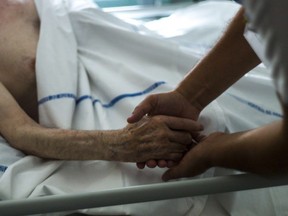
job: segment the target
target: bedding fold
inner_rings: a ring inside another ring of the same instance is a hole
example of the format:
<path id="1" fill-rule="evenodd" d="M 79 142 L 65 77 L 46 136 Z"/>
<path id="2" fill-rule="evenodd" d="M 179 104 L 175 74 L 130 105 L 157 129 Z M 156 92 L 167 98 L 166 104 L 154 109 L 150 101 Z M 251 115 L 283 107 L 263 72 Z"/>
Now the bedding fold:
<path id="1" fill-rule="evenodd" d="M 193 35 L 194 25 L 189 25 L 185 35 L 166 39 L 141 26 L 133 25 L 104 12 L 95 5 L 92 0 L 79 0 L 75 1 L 63 0 L 35 0 L 41 23 L 41 29 L 37 52 L 36 67 L 40 124 L 47 127 L 81 130 L 110 130 L 122 128 L 126 125 L 126 120 L 135 106 L 149 94 L 163 92 L 172 90 L 191 68 L 199 61 L 199 53 L 206 52 L 211 45 L 226 25 L 228 15 L 210 22 L 205 12 L 216 8 L 216 2 L 199 4 L 176 12 L 174 18 L 189 18 L 191 12 L 198 10 L 201 21 L 201 11 L 205 15 L 204 30 Z M 0 142 L 0 200 L 19 199 L 51 195 L 81 193 L 148 184 L 161 183 L 161 176 L 165 169 L 150 169 L 138 170 L 135 164 L 103 161 L 61 161 L 45 160 L 32 156 L 27 156 L 9 146 L 3 138 Z M 199 119 L 205 126 L 205 134 L 216 131 L 227 131 L 231 132 L 250 129 L 269 122 L 281 119 L 281 110 L 270 79 L 266 69 L 261 66 L 244 77 L 204 110 Z M 213 212 L 213 202 L 217 207 L 214 213 L 219 209 L 234 215 L 243 215 L 243 209 L 249 209 L 252 216 L 258 213 L 245 200 L 250 196 L 257 197 L 259 193 L 252 191 L 249 193 L 233 193 L 211 196 L 207 204 L 207 196 L 182 198 L 170 200 L 91 209 L 78 211 L 86 214 L 101 215 L 119 214 L 172 216 L 179 215 L 205 215 L 205 212 Z M 266 204 L 267 200 L 280 200 L 285 196 L 277 190 L 270 189 L 261 191 L 262 212 L 267 214 L 271 212 Z M 238 173 L 234 171 L 216 168 L 194 178 L 199 178 Z M 217 10 L 228 13 L 227 8 L 231 8 L 231 18 L 238 7 L 228 2 L 217 2 Z M 174 20 L 172 18 L 152 22 L 150 27 L 159 26 L 164 23 L 168 24 Z M 187 44 L 189 37 L 195 44 Z"/>
<path id="2" fill-rule="evenodd" d="M 35 0 L 41 23 L 40 39 L 38 45 L 36 67 L 40 124 L 47 127 L 81 130 L 107 130 L 123 128 L 127 124 L 126 119 L 137 104 L 145 98 L 148 94 L 172 90 L 190 68 L 198 61 L 198 57 L 183 52 L 175 42 L 168 42 L 158 37 L 152 36 L 138 32 L 137 27 L 126 23 L 109 14 L 102 12 L 92 1 L 86 0 L 79 1 L 51 0 L 47 1 Z M 97 161 L 47 161 L 31 156 L 25 156 L 9 167 L 0 180 L 0 185 L 5 186 L 0 191 L 1 199 L 15 199 L 60 194 L 66 194 L 104 190 L 161 182 L 161 176 L 165 169 L 138 170 L 135 164 L 115 162 Z M 86 210 L 85 213 L 98 214 L 166 215 L 183 215 L 190 211 L 197 216 L 202 209 L 207 196 L 196 198 L 186 198 L 120 206 L 109 207 Z M 201 118 L 207 123 L 207 132 L 224 128 L 223 122 L 217 117 L 212 120 L 211 116 L 216 112 L 222 115 L 216 102 L 206 110 Z M 213 170 L 202 175 L 207 176 L 213 175 Z"/>

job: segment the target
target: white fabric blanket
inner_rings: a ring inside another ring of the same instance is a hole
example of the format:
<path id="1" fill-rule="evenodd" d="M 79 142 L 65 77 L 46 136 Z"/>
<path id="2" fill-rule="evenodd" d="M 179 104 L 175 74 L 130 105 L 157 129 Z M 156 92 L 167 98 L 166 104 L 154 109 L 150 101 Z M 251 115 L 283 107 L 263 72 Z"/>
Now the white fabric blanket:
<path id="1" fill-rule="evenodd" d="M 194 52 L 183 49 L 183 37 L 177 42 L 177 38 L 163 39 L 163 35 L 150 34 L 150 30 L 126 23 L 100 10 L 89 0 L 51 0 L 47 1 L 35 0 L 41 21 L 41 32 L 37 55 L 37 77 L 40 120 L 41 124 L 50 127 L 85 130 L 102 130 L 123 128 L 126 124 L 126 119 L 137 104 L 149 94 L 171 90 L 176 85 L 198 60 L 199 49 Z M 0 172 L 4 173 L 0 180 L 0 199 L 15 199 L 47 195 L 97 191 L 109 189 L 161 182 L 162 169 L 144 170 L 138 170 L 134 164 L 114 162 L 94 161 L 81 162 L 75 161 L 47 161 L 31 156 L 26 156 L 7 145 L 3 139 L 1 143 Z M 245 77 L 218 100 L 209 105 L 199 119 L 206 125 L 206 132 L 227 130 L 234 131 L 252 128 L 278 119 L 281 114 L 268 73 L 261 73 L 263 83 L 258 89 L 269 94 L 269 101 L 260 93 L 246 94 L 254 83 L 258 83 L 259 74 L 266 69 L 260 67 L 250 76 Z M 199 215 L 203 210 L 209 208 L 206 196 L 137 204 L 91 209 L 83 212 L 93 214 L 170 215 Z M 233 4 L 219 5 L 219 10 L 226 11 L 229 7 L 232 13 L 224 19 L 231 17 L 238 7 Z M 207 4 L 201 4 L 189 10 L 205 9 L 210 10 L 215 6 Z M 219 199 L 227 209 L 231 207 L 225 198 Z M 219 31 L 211 34 L 210 43 L 219 36 Z M 214 176 L 213 169 L 198 177 Z M 218 30 L 223 28 L 226 24 L 219 18 Z M 201 38 L 196 37 L 193 41 L 201 45 Z M 192 26 L 186 35 L 191 36 L 194 27 Z M 203 46 L 206 50 L 207 41 L 203 40 Z M 162 19 L 161 22 L 172 22 L 168 19 Z"/>
<path id="2" fill-rule="evenodd" d="M 193 55 L 181 51 L 176 43 L 168 42 L 156 37 L 149 37 L 139 33 L 135 27 L 99 10 L 94 4 L 88 0 L 67 1 L 63 0 L 52 0 L 48 1 L 36 0 L 37 7 L 41 21 L 41 31 L 37 57 L 37 75 L 40 121 L 43 126 L 69 129 L 92 130 L 119 129 L 126 125 L 126 119 L 132 111 L 134 107 L 150 93 L 162 92 L 173 89 L 197 60 Z M 1 179 L 1 186 L 0 195 L 2 199 L 10 199 L 58 194 L 95 191 L 144 184 L 161 182 L 162 169 L 146 170 L 138 170 L 135 165 L 115 162 L 93 161 L 83 162 L 45 161 L 32 156 L 26 156 L 10 166 Z M 89 210 L 90 213 L 108 214 L 157 215 L 183 215 L 190 212 L 196 215 L 200 213 L 205 203 L 206 197 L 189 198 L 95 209 Z M 207 130 L 224 130 L 224 123 L 217 117 L 210 120 L 208 113 L 222 115 L 216 102 L 207 109 L 207 114 L 202 117 L 207 123 Z M 212 175 L 208 171 L 205 175 Z"/>

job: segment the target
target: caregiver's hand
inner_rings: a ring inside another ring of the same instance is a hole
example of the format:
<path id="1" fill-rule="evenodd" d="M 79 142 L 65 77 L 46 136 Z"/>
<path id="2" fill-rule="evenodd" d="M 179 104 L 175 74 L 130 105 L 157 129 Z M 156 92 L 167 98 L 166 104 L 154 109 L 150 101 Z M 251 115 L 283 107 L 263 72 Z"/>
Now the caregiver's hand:
<path id="1" fill-rule="evenodd" d="M 212 167 L 223 167 L 267 176 L 278 174 L 282 175 L 288 173 L 288 163 L 287 154 L 288 150 L 287 143 L 288 136 L 287 129 L 287 122 L 283 123 L 283 121 L 276 121 L 274 122 L 251 130 L 232 133 L 231 134 L 218 132 L 211 134 L 198 143 L 195 147 L 190 150 L 177 165 L 165 172 L 162 178 L 165 181 L 178 178 L 195 176 L 200 174 Z M 287 113 L 288 109 L 286 107 L 284 113 Z"/>
<path id="2" fill-rule="evenodd" d="M 212 165 L 210 159 L 211 152 L 213 152 L 213 147 L 218 145 L 216 144 L 221 141 L 225 136 L 224 134 L 220 133 L 214 133 L 206 137 L 195 146 L 188 151 L 179 163 L 168 170 L 164 173 L 162 177 L 163 181 L 168 181 L 168 180 L 181 178 L 188 177 L 192 177 L 200 174 L 204 172 L 208 169 L 212 167 Z"/>
<path id="3" fill-rule="evenodd" d="M 147 115 L 151 116 L 156 115 L 166 115 L 192 119 L 197 120 L 201 111 L 194 105 L 189 102 L 181 93 L 176 90 L 170 92 L 151 95 L 142 101 L 134 110 L 131 115 L 127 120 L 130 123 L 134 123 L 140 120 L 143 116 Z"/>
<path id="4" fill-rule="evenodd" d="M 157 115 L 159 116 L 145 117 L 133 124 L 128 124 L 121 133 L 124 136 L 124 140 L 120 134 L 120 142 L 114 146 L 110 146 L 119 156 L 118 160 L 122 161 L 139 162 L 147 161 L 153 159 L 160 159 L 177 161 L 182 158 L 184 153 L 185 153 L 190 149 L 192 142 L 192 134 L 202 130 L 202 126 L 193 120 L 169 116 L 165 116 Z"/>

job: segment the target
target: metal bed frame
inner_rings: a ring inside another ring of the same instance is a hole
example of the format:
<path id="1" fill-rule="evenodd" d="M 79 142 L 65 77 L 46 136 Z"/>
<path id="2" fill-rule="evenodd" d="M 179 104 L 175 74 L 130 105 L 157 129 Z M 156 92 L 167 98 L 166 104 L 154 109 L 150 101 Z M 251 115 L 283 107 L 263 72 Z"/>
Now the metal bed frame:
<path id="1" fill-rule="evenodd" d="M 288 184 L 288 176 L 282 176 L 264 177 L 253 174 L 239 174 L 235 175 L 222 176 L 199 179 L 192 179 L 146 185 L 128 187 L 124 188 L 114 189 L 88 193 L 83 193 L 67 195 L 57 195 L 19 200 L 0 201 L 0 212 L 1 216 L 13 216 L 28 215 L 66 211 L 110 206 L 144 202 L 186 197 L 215 194 L 239 191 L 263 188 L 286 185 Z"/>

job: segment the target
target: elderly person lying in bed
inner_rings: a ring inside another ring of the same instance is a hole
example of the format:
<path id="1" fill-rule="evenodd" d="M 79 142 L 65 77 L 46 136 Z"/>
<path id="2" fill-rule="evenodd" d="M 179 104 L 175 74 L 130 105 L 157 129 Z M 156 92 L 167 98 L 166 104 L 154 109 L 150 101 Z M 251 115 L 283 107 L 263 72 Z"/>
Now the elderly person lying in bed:
<path id="1" fill-rule="evenodd" d="M 159 116 L 145 119 L 139 123 L 127 125 L 125 128 L 116 130 L 92 130 L 88 131 L 72 130 L 67 130 L 43 127 L 38 124 L 38 110 L 35 68 L 36 50 L 39 37 L 40 22 L 33 0 L 0 0 L 0 7 L 0 107 L 0 131 L 2 136 L 8 141 L 10 145 L 26 153 L 49 159 L 86 160 L 92 159 L 137 162 L 145 161 L 149 159 L 158 159 L 179 160 L 187 150 L 191 144 L 191 134 L 202 129 L 199 124 L 191 120 L 172 117 Z"/>
<path id="2" fill-rule="evenodd" d="M 161 182 L 161 176 L 166 169 L 140 170 L 135 168 L 135 164 L 117 162 L 122 161 L 142 162 L 152 159 L 162 159 L 177 160 L 185 152 L 194 132 L 198 133 L 201 127 L 192 121 L 157 116 L 126 126 L 126 119 L 133 109 L 147 94 L 174 90 L 175 86 L 199 59 L 192 51 L 187 52 L 176 45 L 162 38 L 144 35 L 138 32 L 136 26 L 132 26 L 96 8 L 95 4 L 89 0 L 35 0 L 35 7 L 32 1 L 5 1 L 1 0 L 1 21 L 0 34 L 2 53 L 1 59 L 0 112 L 0 128 L 2 136 L 6 138 L 10 145 L 0 138 L 0 177 L 0 200 L 60 194 L 83 193 Z M 205 131 L 244 130 L 274 120 L 276 116 L 266 115 L 242 102 L 251 101 L 255 104 L 273 104 L 273 97 L 266 88 L 249 95 L 243 99 L 243 95 L 236 93 L 243 90 L 243 86 L 237 91 L 223 97 L 221 101 L 214 101 L 202 111 L 199 119 L 205 126 Z M 200 215 L 204 207 L 210 207 L 205 196 L 136 204 L 125 206 L 118 206 L 92 211 L 91 215 L 99 214 L 120 215 Z M 229 213 L 234 209 L 244 209 L 248 213 L 253 207 L 250 202 L 244 206 L 242 201 L 253 200 L 250 193 L 244 198 L 238 194 L 231 199 L 231 193 L 224 198 L 228 203 L 219 202 L 220 208 Z M 10 146 L 15 147 L 25 152 L 46 158 L 65 159 L 96 159 L 91 161 L 46 160 L 30 155 L 24 155 Z M 211 168 L 200 177 L 206 177 L 219 174 Z M 274 215 L 266 210 L 271 205 L 262 205 L 259 209 L 267 215 Z M 235 8 L 235 3 L 228 8 L 221 8 L 226 14 Z M 255 193 L 255 200 L 264 199 L 263 194 Z M 275 111 L 274 107 L 267 106 L 264 110 Z M 16 160 L 11 162 L 11 155 L 17 156 Z M 39 30 L 38 14 L 42 22 Z M 241 118 L 237 118 L 239 113 L 245 113 Z M 96 160 L 119 160 L 113 162 Z M 10 160 L 3 160 L 7 154 Z M 277 200 L 285 200 L 278 196 Z M 268 196 L 269 204 L 272 198 Z M 220 23 L 225 23 L 221 18 Z"/>

